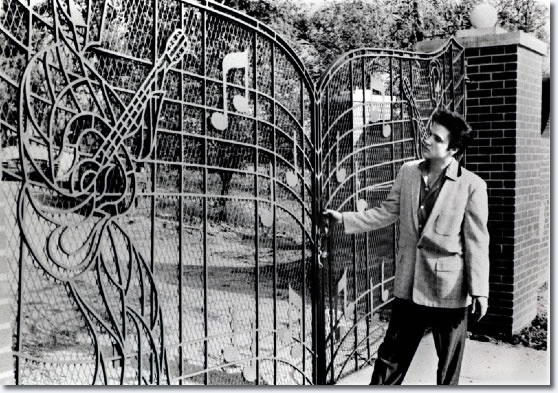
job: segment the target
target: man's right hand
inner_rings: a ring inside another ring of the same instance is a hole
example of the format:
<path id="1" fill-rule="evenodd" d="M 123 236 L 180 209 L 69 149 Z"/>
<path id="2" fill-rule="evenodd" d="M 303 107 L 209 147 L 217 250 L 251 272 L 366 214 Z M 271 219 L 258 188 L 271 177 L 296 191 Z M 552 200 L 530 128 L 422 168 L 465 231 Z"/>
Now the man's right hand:
<path id="1" fill-rule="evenodd" d="M 330 221 L 330 222 L 334 224 L 338 224 L 342 223 L 343 219 L 342 215 L 340 212 L 333 210 L 329 209 L 325 209 L 327 210 L 322 211 L 322 215 L 327 217 Z"/>

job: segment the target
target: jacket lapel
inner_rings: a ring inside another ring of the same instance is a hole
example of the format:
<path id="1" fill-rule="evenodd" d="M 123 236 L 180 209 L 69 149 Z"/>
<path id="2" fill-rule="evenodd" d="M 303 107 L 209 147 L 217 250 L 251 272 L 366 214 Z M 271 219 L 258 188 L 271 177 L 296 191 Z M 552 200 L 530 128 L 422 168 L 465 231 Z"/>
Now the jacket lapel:
<path id="1" fill-rule="evenodd" d="M 456 184 L 458 175 L 459 163 L 454 159 L 450 164 L 446 173 L 446 178 L 443 186 L 434 205 L 423 230 L 422 234 L 427 233 L 430 229 L 437 217 L 441 212 L 447 200 L 453 200 L 453 195 L 457 189 Z"/>
<path id="2" fill-rule="evenodd" d="M 416 170 L 411 180 L 411 199 L 412 197 L 411 204 L 411 212 L 413 220 L 415 230 L 418 234 L 418 209 L 420 196 L 421 176 L 421 169 L 417 166 Z"/>

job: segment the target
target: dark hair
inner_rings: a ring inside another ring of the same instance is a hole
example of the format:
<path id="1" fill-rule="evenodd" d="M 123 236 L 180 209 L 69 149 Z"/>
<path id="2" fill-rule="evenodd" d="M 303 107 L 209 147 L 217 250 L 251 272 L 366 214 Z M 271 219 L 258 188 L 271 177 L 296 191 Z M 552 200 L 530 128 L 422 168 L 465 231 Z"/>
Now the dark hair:
<path id="1" fill-rule="evenodd" d="M 457 153 L 455 154 L 455 158 L 460 159 L 468 146 L 470 145 L 474 138 L 472 129 L 466 121 L 459 113 L 450 111 L 443 108 L 434 112 L 431 118 L 431 122 L 434 122 L 448 129 L 449 133 L 449 142 L 448 149 L 457 149 Z"/>

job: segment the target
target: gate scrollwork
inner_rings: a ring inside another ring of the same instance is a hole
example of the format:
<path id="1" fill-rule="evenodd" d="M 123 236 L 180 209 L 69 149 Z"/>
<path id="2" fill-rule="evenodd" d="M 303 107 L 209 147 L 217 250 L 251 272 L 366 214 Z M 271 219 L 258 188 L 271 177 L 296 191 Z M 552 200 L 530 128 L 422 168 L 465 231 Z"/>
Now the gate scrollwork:
<path id="1" fill-rule="evenodd" d="M 0 188 L 10 205 L 9 219 L 15 229 L 8 241 L 14 311 L 14 358 L 17 384 L 326 384 L 371 362 L 381 335 L 392 292 L 397 229 L 348 237 L 318 214 L 322 208 L 364 210 L 384 200 L 400 165 L 421 156 L 418 146 L 427 131 L 429 114 L 440 105 L 464 112 L 463 50 L 454 40 L 433 55 L 385 50 L 356 50 L 340 58 L 315 86 L 299 58 L 285 41 L 260 23 L 212 0 L 7 0 L 0 9 L 0 86 L 7 93 L 0 98 L 0 131 L 3 183 Z"/>
<path id="2" fill-rule="evenodd" d="M 55 32 L 54 43 L 36 53 L 29 61 L 22 78 L 20 117 L 20 137 L 24 175 L 19 201 L 18 215 L 22 237 L 33 259 L 47 275 L 64 284 L 87 326 L 94 344 L 94 368 L 91 383 L 106 383 L 114 378 L 122 384 L 131 371 L 138 374 L 138 383 L 161 383 L 168 380 L 163 332 L 163 319 L 158 302 L 158 292 L 151 267 L 125 230 L 118 222 L 117 217 L 126 213 L 134 201 L 136 192 L 138 165 L 151 154 L 156 143 L 155 130 L 159 115 L 165 77 L 170 67 L 182 59 L 188 48 L 188 38 L 182 29 L 175 30 L 168 39 L 166 48 L 129 102 L 125 103 L 94 67 L 96 42 L 87 42 L 82 34 L 83 25 L 76 25 L 79 11 L 56 0 L 53 4 Z M 142 358 L 148 359 L 149 371 L 140 372 Z"/>

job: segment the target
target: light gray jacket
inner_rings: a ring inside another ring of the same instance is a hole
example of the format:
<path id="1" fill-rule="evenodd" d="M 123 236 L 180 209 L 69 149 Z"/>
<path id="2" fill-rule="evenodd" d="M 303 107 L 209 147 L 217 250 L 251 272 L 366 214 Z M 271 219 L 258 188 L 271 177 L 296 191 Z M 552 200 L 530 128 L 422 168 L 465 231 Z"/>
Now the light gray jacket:
<path id="1" fill-rule="evenodd" d="M 450 164 L 446 172 L 447 177 L 420 237 L 418 230 L 418 214 L 421 177 L 421 172 L 418 166 L 421 160 L 405 163 L 401 168 L 386 200 L 378 207 L 361 212 L 352 212 L 342 213 L 345 232 L 349 234 L 374 230 L 390 225 L 400 219 L 400 235 L 396 262 L 394 295 L 399 298 L 412 300 L 417 304 L 434 307 L 455 308 L 468 306 L 471 302 L 471 296 L 488 296 L 489 286 L 489 236 L 487 228 L 488 212 L 487 187 L 485 182 L 475 174 L 459 166 L 455 158 Z"/>

